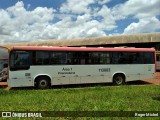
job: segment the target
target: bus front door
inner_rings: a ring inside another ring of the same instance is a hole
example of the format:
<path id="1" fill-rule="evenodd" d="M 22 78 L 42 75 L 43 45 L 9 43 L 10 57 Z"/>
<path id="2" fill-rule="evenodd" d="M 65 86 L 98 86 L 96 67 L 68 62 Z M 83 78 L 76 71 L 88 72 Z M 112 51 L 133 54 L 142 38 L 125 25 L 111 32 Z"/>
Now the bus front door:
<path id="1" fill-rule="evenodd" d="M 29 86 L 33 86 L 33 83 L 31 79 L 30 65 L 29 58 L 29 53 L 24 51 L 12 51 L 10 57 L 10 67 L 9 76 L 8 85 L 11 87 L 16 87 Z"/>

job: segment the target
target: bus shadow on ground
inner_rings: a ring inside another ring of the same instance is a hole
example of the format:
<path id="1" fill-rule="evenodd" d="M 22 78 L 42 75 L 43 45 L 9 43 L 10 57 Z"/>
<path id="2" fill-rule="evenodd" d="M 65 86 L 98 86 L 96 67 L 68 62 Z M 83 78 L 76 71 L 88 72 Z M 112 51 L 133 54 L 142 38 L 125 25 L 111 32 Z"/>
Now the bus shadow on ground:
<path id="1" fill-rule="evenodd" d="M 151 98 L 154 99 L 152 100 L 160 101 L 160 96 L 156 96 Z"/>
<path id="2" fill-rule="evenodd" d="M 50 87 L 54 89 L 58 88 L 56 89 L 61 88 L 80 88 L 91 87 L 104 86 L 102 87 L 107 86 L 113 86 L 113 87 L 118 85 L 113 85 L 113 83 L 90 83 L 88 84 L 80 84 L 66 85 L 57 85 Z M 150 83 L 145 81 L 137 80 L 138 81 L 134 81 L 126 82 L 125 85 L 130 85 L 128 86 L 133 85 L 138 85 L 136 86 L 141 85 L 148 85 L 152 83 Z"/>
<path id="3" fill-rule="evenodd" d="M 131 81 L 126 83 L 126 85 L 146 85 L 153 84 L 146 81 L 138 80 L 134 81 Z"/>
<path id="4" fill-rule="evenodd" d="M 61 89 L 65 88 L 63 89 L 70 88 L 83 88 L 92 87 L 103 86 L 101 87 L 108 86 L 114 86 L 112 87 L 117 86 L 112 84 L 113 83 L 90 83 L 88 84 L 79 84 L 65 85 L 55 85 L 50 88 L 51 89 Z M 153 84 L 145 81 L 138 80 L 136 81 L 132 81 L 128 82 L 127 81 L 125 85 L 130 85 L 128 86 L 134 85 L 138 85 L 136 86 L 140 85 L 138 86 L 144 85 L 148 85 Z M 37 88 L 31 87 L 19 87 L 15 88 L 10 89 L 12 90 L 34 90 Z M 1 90 L 1 86 L 0 88 Z"/>

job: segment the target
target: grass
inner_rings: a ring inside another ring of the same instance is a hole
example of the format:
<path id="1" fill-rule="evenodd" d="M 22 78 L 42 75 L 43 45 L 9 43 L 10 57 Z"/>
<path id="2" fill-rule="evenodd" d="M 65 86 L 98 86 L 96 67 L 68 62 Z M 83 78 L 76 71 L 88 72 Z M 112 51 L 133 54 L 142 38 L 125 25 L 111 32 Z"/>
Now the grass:
<path id="1" fill-rule="evenodd" d="M 128 85 L 124 86 L 98 86 L 94 87 L 76 88 L 63 88 L 59 89 L 37 90 L 12 90 L 8 91 L 0 90 L 0 111 L 160 111 L 160 86 L 158 85 L 137 86 L 133 86 Z"/>

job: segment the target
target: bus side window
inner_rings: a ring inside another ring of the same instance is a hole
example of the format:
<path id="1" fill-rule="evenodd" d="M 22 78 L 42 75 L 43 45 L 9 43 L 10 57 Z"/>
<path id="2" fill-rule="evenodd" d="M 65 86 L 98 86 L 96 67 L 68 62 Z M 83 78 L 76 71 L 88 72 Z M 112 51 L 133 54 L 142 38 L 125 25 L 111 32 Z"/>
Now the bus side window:
<path id="1" fill-rule="evenodd" d="M 58 52 L 51 52 L 50 64 L 53 65 L 57 64 L 55 65 L 67 64 L 68 61 L 69 63 L 69 60 L 67 60 L 67 53 L 66 52 L 62 52 L 56 51 Z"/>
<path id="2" fill-rule="evenodd" d="M 66 60 L 68 65 L 71 65 L 72 63 L 73 52 L 67 52 L 66 55 L 67 53 L 67 57 Z"/>
<path id="3" fill-rule="evenodd" d="M 36 65 L 48 65 L 49 63 L 49 52 L 41 51 L 37 51 L 36 54 L 36 59 L 35 57 L 36 60 L 35 61 Z"/>
<path id="4" fill-rule="evenodd" d="M 113 52 L 112 54 L 111 63 L 114 64 L 128 64 L 129 62 L 128 54 L 125 52 Z"/>
<path id="5" fill-rule="evenodd" d="M 143 64 L 143 54 L 139 52 L 132 52 L 134 53 L 131 52 L 127 54 L 130 54 L 128 55 L 129 59 L 129 64 Z"/>

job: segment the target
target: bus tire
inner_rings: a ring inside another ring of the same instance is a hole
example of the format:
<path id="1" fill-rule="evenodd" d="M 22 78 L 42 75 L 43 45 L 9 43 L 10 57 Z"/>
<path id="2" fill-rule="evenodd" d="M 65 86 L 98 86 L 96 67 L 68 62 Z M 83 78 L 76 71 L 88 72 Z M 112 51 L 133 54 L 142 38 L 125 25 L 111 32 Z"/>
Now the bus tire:
<path id="1" fill-rule="evenodd" d="M 36 88 L 41 89 L 46 89 L 50 88 L 51 84 L 50 79 L 47 77 L 45 77 L 41 76 L 43 77 L 38 77 L 35 82 L 35 84 Z"/>
<path id="2" fill-rule="evenodd" d="M 119 74 L 115 74 L 113 78 L 113 84 L 116 85 L 121 85 L 125 84 L 125 75 L 121 73 L 117 73 Z"/>

